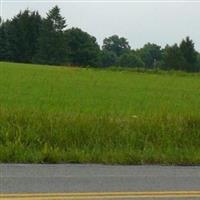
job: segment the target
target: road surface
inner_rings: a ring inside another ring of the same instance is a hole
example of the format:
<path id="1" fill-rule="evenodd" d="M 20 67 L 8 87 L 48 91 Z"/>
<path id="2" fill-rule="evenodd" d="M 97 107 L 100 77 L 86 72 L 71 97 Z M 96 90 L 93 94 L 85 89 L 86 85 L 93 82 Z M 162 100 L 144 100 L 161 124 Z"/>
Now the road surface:
<path id="1" fill-rule="evenodd" d="M 169 166 L 123 166 L 91 165 L 63 164 L 57 165 L 7 164 L 0 164 L 0 199 L 38 199 L 114 199 L 155 199 L 188 199 L 200 199 L 200 167 L 196 166 L 187 167 Z"/>

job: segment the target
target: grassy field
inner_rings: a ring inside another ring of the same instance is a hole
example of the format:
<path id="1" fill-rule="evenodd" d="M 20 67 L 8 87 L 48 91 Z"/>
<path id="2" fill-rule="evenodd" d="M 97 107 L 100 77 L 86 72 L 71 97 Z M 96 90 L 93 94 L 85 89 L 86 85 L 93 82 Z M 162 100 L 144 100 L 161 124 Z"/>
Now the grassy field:
<path id="1" fill-rule="evenodd" d="M 9 162 L 60 163 L 66 162 L 87 163 L 154 164 L 200 164 L 200 74 L 193 74 L 166 72 L 144 73 L 125 70 L 109 70 L 72 68 L 6 63 L 0 62 L 0 162 Z"/>

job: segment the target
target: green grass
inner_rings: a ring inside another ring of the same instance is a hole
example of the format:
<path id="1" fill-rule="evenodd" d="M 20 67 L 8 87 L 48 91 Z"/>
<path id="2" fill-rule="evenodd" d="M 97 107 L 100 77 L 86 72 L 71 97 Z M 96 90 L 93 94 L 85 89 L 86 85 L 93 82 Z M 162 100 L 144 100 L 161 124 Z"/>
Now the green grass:
<path id="1" fill-rule="evenodd" d="M 72 68 L 6 63 L 0 62 L 0 162 L 62 163 L 67 162 L 85 163 L 138 164 L 200 164 L 200 75 L 196 74 L 157 72 L 145 73 L 126 70 L 109 70 Z"/>

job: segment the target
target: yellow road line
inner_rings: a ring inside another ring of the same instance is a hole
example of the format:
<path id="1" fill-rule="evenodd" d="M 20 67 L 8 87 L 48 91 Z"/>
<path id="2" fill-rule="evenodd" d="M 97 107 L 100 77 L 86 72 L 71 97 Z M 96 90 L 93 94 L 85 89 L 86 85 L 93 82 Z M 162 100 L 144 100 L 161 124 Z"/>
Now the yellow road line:
<path id="1" fill-rule="evenodd" d="M 72 200 L 79 199 L 77 200 L 97 199 L 135 199 L 144 198 L 142 199 L 155 198 L 195 198 L 199 197 L 200 199 L 200 191 L 167 191 L 163 192 L 104 192 L 84 193 L 42 193 L 12 194 L 5 194 L 1 193 L 0 195 L 0 199 L 9 200 L 14 200 L 12 199 L 21 200 L 57 200 Z"/>

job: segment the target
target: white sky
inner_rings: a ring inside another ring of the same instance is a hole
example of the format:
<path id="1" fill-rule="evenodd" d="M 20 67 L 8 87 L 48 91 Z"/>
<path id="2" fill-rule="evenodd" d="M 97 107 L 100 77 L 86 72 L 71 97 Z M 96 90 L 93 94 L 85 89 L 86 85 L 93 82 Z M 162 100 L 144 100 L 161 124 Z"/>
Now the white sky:
<path id="1" fill-rule="evenodd" d="M 152 1 L 148 0 L 139 2 L 139 1 L 112 1 L 100 0 L 96 1 L 88 0 L 89 1 L 73 0 L 69 1 L 59 0 L 44 1 L 38 0 L 20 0 L 22 1 L 14 0 L 0 0 L 2 9 L 0 14 L 4 19 L 11 18 L 21 10 L 28 8 L 31 10 L 38 10 L 42 16 L 45 16 L 46 12 L 54 6 L 57 5 L 61 8 L 61 14 L 67 19 L 68 28 L 73 27 L 78 27 L 91 34 L 96 37 L 99 44 L 101 45 L 104 38 L 116 34 L 127 38 L 132 48 L 141 48 L 145 43 L 149 42 L 158 44 L 164 47 L 167 43 L 171 45 L 177 42 L 179 43 L 184 37 L 189 36 L 194 40 L 196 49 L 200 52 L 200 1 L 173 1 L 169 0 L 157 1 Z"/>

